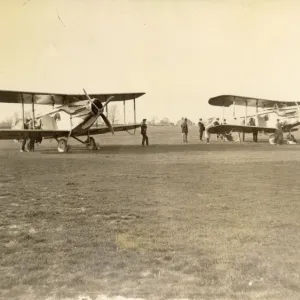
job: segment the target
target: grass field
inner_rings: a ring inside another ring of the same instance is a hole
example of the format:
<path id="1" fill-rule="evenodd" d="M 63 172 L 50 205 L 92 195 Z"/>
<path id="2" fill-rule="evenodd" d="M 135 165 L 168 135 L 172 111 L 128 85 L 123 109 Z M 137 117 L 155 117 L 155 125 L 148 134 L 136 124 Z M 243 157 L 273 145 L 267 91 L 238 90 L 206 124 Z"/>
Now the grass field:
<path id="1" fill-rule="evenodd" d="M 213 142 L 209 145 L 199 143 L 196 128 L 191 128 L 189 144 L 182 144 L 179 127 L 149 128 L 150 147 L 140 147 L 141 136 L 118 133 L 113 136 L 107 135 L 96 138 L 102 146 L 100 151 L 88 151 L 77 145 L 67 154 L 57 154 L 55 142 L 47 142 L 34 153 L 19 153 L 18 143 L 2 142 L 0 153 L 0 233 L 1 237 L 0 262 L 0 299 L 76 299 L 80 295 L 85 295 L 87 299 L 109 299 L 98 295 L 159 299 L 189 298 L 204 299 L 300 299 L 300 206 L 299 201 L 300 145 L 271 146 L 265 142 L 254 144 L 250 142 L 238 144 Z"/>

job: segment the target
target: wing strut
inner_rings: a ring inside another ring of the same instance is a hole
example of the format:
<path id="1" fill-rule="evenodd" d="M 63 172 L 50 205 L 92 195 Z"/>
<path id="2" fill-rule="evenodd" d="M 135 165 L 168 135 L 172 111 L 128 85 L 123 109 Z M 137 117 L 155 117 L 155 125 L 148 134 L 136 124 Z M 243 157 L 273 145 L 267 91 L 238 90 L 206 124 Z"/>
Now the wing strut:
<path id="1" fill-rule="evenodd" d="M 32 93 L 32 129 L 35 129 L 35 119 L 34 104 L 34 96 Z"/>
<path id="2" fill-rule="evenodd" d="M 21 93 L 22 105 L 22 119 L 23 121 L 22 128 L 25 129 L 24 126 L 25 122 L 25 118 L 24 105 L 24 100 L 23 93 Z"/>
<path id="3" fill-rule="evenodd" d="M 134 93 L 133 104 L 134 102 L 134 122 L 136 125 L 136 103 L 135 102 L 136 98 Z"/>
<path id="4" fill-rule="evenodd" d="M 67 138 L 67 145 L 68 143 L 68 142 L 72 134 L 73 127 L 72 116 L 70 113 L 70 131 Z"/>
<path id="5" fill-rule="evenodd" d="M 235 119 L 235 98 L 234 96 L 233 107 L 233 116 Z"/>
<path id="6" fill-rule="evenodd" d="M 225 109 L 224 105 L 224 101 L 223 99 L 222 113 L 222 125 L 224 121 L 224 112 L 225 114 L 224 109 Z"/>
<path id="7" fill-rule="evenodd" d="M 124 95 L 123 97 L 123 107 L 124 121 L 124 126 L 126 123 L 126 117 L 125 104 Z"/>
<path id="8" fill-rule="evenodd" d="M 247 104 L 247 98 L 245 101 L 245 125 L 247 125 L 247 106 L 248 102 Z"/>
<path id="9" fill-rule="evenodd" d="M 105 108 L 106 112 L 106 116 L 108 119 L 108 103 Z M 107 96 L 105 96 L 105 103 L 107 100 Z"/>

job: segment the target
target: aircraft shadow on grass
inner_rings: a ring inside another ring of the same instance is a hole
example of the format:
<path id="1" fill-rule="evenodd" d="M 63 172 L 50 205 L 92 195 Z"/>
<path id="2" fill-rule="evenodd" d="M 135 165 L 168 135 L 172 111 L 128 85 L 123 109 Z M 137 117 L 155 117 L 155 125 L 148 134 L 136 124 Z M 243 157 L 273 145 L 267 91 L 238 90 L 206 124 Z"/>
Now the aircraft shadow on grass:
<path id="1" fill-rule="evenodd" d="M 141 145 L 106 145 L 100 146 L 100 150 L 92 150 L 87 152 L 85 148 L 76 146 L 72 147 L 72 151 L 64 155 L 83 154 L 87 155 L 89 153 L 94 155 L 115 154 L 143 154 L 143 155 L 159 153 L 172 153 L 176 152 L 181 153 L 195 152 L 214 152 L 239 151 L 237 152 L 246 151 L 261 151 L 268 152 L 277 150 L 290 151 L 294 150 L 300 146 L 300 145 L 290 145 L 272 146 L 265 142 L 255 144 L 251 142 L 246 142 L 242 144 L 221 144 L 213 143 L 208 145 L 206 144 L 153 144 L 148 147 L 146 146 L 142 147 Z M 52 149 L 38 149 L 37 151 L 43 154 L 63 155 Z"/>

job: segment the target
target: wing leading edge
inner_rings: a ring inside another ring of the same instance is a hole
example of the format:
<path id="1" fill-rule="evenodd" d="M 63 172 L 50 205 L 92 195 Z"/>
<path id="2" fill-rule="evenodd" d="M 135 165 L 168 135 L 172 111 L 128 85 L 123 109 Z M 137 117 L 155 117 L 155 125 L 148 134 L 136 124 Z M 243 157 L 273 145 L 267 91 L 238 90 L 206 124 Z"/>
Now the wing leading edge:
<path id="1" fill-rule="evenodd" d="M 0 90 L 0 102 L 5 103 L 22 103 L 22 100 L 26 104 L 30 104 L 33 102 L 40 105 L 62 105 L 75 102 L 79 100 L 86 100 L 85 94 L 70 94 L 44 93 L 28 92 L 16 91 Z M 88 94 L 93 98 L 98 98 L 101 102 L 105 102 L 110 96 L 114 96 L 112 102 L 119 101 L 125 101 L 139 98 L 146 93 L 119 93 L 97 94 Z"/>
<path id="2" fill-rule="evenodd" d="M 46 138 L 44 139 L 51 138 L 58 138 L 67 137 L 71 133 L 67 130 L 32 130 L 28 129 L 22 130 L 4 129 L 0 129 L 0 140 L 17 140 L 27 138 L 37 139 Z M 132 125 L 121 125 L 113 126 L 115 132 L 123 131 L 127 131 L 139 128 L 142 125 L 138 124 Z M 105 127 L 101 127 L 99 128 L 92 128 L 89 130 L 89 134 L 92 135 L 104 134 L 110 132 L 109 128 Z M 75 137 L 86 136 L 88 132 L 87 130 L 79 133 L 74 132 Z"/>
<path id="3" fill-rule="evenodd" d="M 250 126 L 236 125 L 231 125 L 227 124 L 225 125 L 220 125 L 212 127 L 208 129 L 209 133 L 215 134 L 224 133 L 228 134 L 233 131 L 235 132 L 248 133 L 258 132 L 262 131 L 266 133 L 275 133 L 276 129 L 277 128 L 267 127 Z M 289 132 L 290 128 L 289 126 L 286 126 L 282 128 L 284 132 Z M 299 129 L 293 128 L 292 131 L 296 131 Z"/>
<path id="4" fill-rule="evenodd" d="M 284 101 L 272 100 L 256 98 L 247 97 L 232 95 L 221 95 L 209 99 L 208 103 L 211 105 L 216 106 L 221 106 L 228 107 L 234 104 L 237 105 L 241 106 L 245 106 L 247 102 L 247 106 L 253 107 L 268 108 L 272 108 L 276 104 L 278 107 L 295 106 L 295 102 L 288 101 Z M 296 102 L 299 106 L 300 102 Z"/>

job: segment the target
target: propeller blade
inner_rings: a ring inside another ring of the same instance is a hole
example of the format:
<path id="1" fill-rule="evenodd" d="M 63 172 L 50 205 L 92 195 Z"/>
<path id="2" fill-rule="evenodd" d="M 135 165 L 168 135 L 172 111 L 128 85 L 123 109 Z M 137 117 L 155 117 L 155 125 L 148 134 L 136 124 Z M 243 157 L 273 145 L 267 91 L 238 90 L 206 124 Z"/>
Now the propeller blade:
<path id="1" fill-rule="evenodd" d="M 110 96 L 107 101 L 103 104 L 103 109 L 107 106 L 109 102 L 113 100 L 115 96 Z"/>
<path id="2" fill-rule="evenodd" d="M 100 115 L 107 126 L 110 130 L 112 134 L 114 134 L 114 130 L 113 127 L 110 122 L 107 118 L 102 112 Z"/>
<path id="3" fill-rule="evenodd" d="M 88 94 L 87 93 L 85 89 L 83 87 L 83 90 L 85 94 L 88 99 L 88 100 L 92 101 L 92 100 Z"/>

